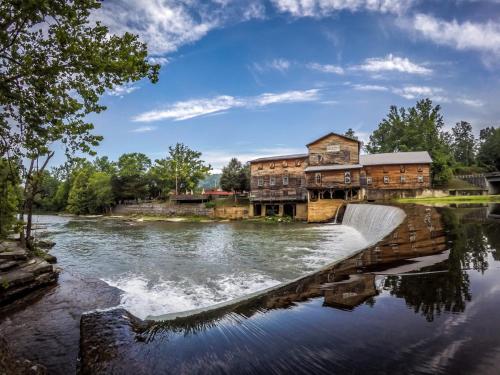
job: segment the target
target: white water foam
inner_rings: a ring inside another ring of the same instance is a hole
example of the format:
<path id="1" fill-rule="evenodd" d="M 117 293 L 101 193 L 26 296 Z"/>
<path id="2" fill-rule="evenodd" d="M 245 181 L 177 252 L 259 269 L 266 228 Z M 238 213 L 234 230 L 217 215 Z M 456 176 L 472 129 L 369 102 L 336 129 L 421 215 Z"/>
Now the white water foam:
<path id="1" fill-rule="evenodd" d="M 152 285 L 146 278 L 138 275 L 129 275 L 116 280 L 103 280 L 109 284 L 124 291 L 121 302 L 121 306 L 140 318 L 144 319 L 151 315 L 159 315 L 174 312 L 180 312 L 205 307 L 234 299 L 238 297 L 271 287 L 281 282 L 259 274 L 240 274 L 238 275 L 227 275 L 218 279 L 209 279 L 206 285 L 200 285 L 187 278 L 180 281 L 161 281 Z"/>

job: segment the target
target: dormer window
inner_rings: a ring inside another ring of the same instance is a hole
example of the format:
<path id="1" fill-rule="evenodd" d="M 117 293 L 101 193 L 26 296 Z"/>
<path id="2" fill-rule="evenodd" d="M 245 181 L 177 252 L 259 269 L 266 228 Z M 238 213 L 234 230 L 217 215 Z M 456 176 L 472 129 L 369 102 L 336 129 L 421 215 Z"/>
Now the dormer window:
<path id="1" fill-rule="evenodd" d="M 299 167 L 301 166 L 301 161 L 299 160 L 298 159 L 295 163 L 296 166 Z"/>
<path id="2" fill-rule="evenodd" d="M 284 160 L 282 164 L 283 168 L 287 168 L 288 166 L 288 164 L 286 160 L 285 161 Z"/>
<path id="3" fill-rule="evenodd" d="M 272 162 L 270 164 L 270 169 L 274 169 L 275 168 L 275 164 L 276 163 Z"/>

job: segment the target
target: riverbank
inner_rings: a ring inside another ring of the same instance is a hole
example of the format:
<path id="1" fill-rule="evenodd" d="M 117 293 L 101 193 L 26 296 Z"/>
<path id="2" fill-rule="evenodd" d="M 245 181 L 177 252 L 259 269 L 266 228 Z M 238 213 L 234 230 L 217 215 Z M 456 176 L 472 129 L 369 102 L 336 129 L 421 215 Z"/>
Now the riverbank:
<path id="1" fill-rule="evenodd" d="M 396 200 L 397 203 L 408 203 L 425 204 L 423 205 L 432 204 L 439 204 L 443 205 L 459 203 L 500 203 L 500 195 L 476 195 L 474 196 L 454 196 L 421 198 L 401 198 Z"/>

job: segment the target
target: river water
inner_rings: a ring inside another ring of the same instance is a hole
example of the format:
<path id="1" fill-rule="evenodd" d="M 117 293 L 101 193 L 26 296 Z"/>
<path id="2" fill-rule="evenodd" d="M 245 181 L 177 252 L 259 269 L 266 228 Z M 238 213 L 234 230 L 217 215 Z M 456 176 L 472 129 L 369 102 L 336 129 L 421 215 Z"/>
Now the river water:
<path id="1" fill-rule="evenodd" d="M 37 235 L 55 241 L 56 245 L 50 252 L 58 258 L 58 265 L 68 272 L 85 277 L 98 278 L 124 291 L 121 305 L 139 317 L 184 311 L 208 306 L 233 299 L 301 276 L 366 246 L 369 240 L 352 227 L 340 225 L 309 225 L 301 223 L 273 224 L 257 222 L 190 223 L 186 222 L 142 222 L 103 218 L 83 218 L 42 215 L 35 217 Z"/>

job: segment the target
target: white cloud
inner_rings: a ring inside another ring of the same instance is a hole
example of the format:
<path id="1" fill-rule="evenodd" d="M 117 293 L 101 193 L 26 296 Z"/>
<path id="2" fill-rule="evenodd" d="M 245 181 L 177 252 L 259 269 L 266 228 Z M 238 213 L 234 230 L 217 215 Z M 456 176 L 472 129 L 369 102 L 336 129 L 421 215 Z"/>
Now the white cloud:
<path id="1" fill-rule="evenodd" d="M 265 17 L 265 7 L 261 1 L 255 1 L 251 3 L 244 1 L 229 1 L 215 0 L 211 1 L 195 0 L 180 1 L 176 0 L 123 0 L 119 1 L 104 1 L 100 9 L 93 12 L 92 16 L 94 20 L 100 21 L 109 28 L 112 34 L 121 34 L 128 32 L 139 35 L 140 39 L 148 44 L 148 50 L 152 56 L 161 56 L 176 51 L 179 47 L 196 41 L 200 39 L 213 29 L 223 27 L 230 23 L 246 21 L 253 19 L 261 19 Z"/>
<path id="2" fill-rule="evenodd" d="M 322 72 L 327 73 L 339 74 L 340 75 L 344 73 L 344 69 L 342 67 L 334 65 L 328 64 L 322 65 L 324 64 L 314 63 L 310 63 L 306 66 L 310 69 L 315 70 Z"/>
<path id="3" fill-rule="evenodd" d="M 424 97 L 428 97 L 432 98 L 436 100 L 448 102 L 450 100 L 443 96 L 444 91 L 442 88 L 425 86 L 405 86 L 405 87 L 393 89 L 393 92 L 407 99 L 415 99 Z"/>
<path id="4" fill-rule="evenodd" d="M 336 12 L 345 10 L 353 12 L 358 11 L 372 11 L 386 13 L 401 13 L 407 10 L 415 1 L 413 0 L 271 0 L 279 12 L 288 13 L 295 17 L 326 17 Z"/>
<path id="5" fill-rule="evenodd" d="M 277 70 L 283 73 L 288 70 L 291 66 L 292 64 L 291 62 L 287 60 L 282 58 L 278 58 L 264 63 L 259 63 L 255 62 L 249 67 L 253 70 L 260 73 L 271 70 Z"/>
<path id="6" fill-rule="evenodd" d="M 477 99 L 463 98 L 460 98 L 456 99 L 456 101 L 462 104 L 473 107 L 477 107 L 478 108 L 483 106 L 484 104 L 483 102 Z"/>
<path id="7" fill-rule="evenodd" d="M 378 85 L 362 84 L 353 84 L 352 86 L 355 90 L 364 91 L 388 91 L 389 89 L 387 87 Z"/>
<path id="8" fill-rule="evenodd" d="M 450 21 L 442 20 L 429 15 L 422 14 L 418 14 L 413 17 L 412 28 L 424 37 L 431 40 L 437 44 L 450 46 L 460 50 L 474 50 L 498 54 L 500 53 L 500 23 L 491 21 L 484 23 L 475 23 L 467 21 L 459 24 L 456 20 Z"/>
<path id="9" fill-rule="evenodd" d="M 359 70 L 376 73 L 386 71 L 394 71 L 403 73 L 423 75 L 427 75 L 432 73 L 432 70 L 425 67 L 412 62 L 406 57 L 400 57 L 390 54 L 383 58 L 369 58 L 365 60 L 364 64 L 359 65 L 352 68 L 352 69 Z"/>
<path id="10" fill-rule="evenodd" d="M 319 89 L 310 89 L 301 91 L 297 90 L 280 93 L 266 93 L 253 97 L 248 97 L 238 98 L 231 96 L 223 95 L 212 98 L 194 99 L 177 102 L 165 108 L 146 112 L 133 117 L 133 121 L 142 122 L 147 122 L 156 121 L 164 119 L 171 119 L 175 121 L 179 121 L 207 115 L 219 113 L 234 108 L 242 107 L 246 108 L 261 107 L 278 103 L 307 102 L 319 99 Z"/>
<path id="11" fill-rule="evenodd" d="M 318 89 L 309 89 L 311 90 L 300 91 L 296 90 L 282 93 L 265 93 L 255 97 L 255 103 L 260 106 L 265 106 L 270 104 L 279 103 L 304 102 L 317 100 L 319 91 Z"/>
<path id="12" fill-rule="evenodd" d="M 169 59 L 165 57 L 149 57 L 148 59 L 149 63 L 154 64 L 159 64 L 163 66 L 169 63 Z"/>
<path id="13" fill-rule="evenodd" d="M 136 86 L 131 83 L 130 83 L 122 85 L 116 86 L 111 90 L 110 90 L 106 93 L 111 96 L 116 96 L 123 97 L 123 96 L 131 93 L 139 89 L 139 86 Z"/>
<path id="14" fill-rule="evenodd" d="M 131 130 L 131 132 L 136 133 L 142 133 L 151 132 L 157 129 L 157 127 L 145 126 L 141 126 L 143 127 L 134 128 L 136 129 Z"/>

